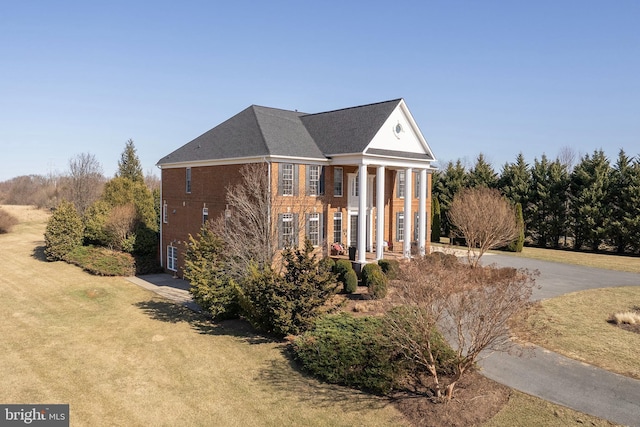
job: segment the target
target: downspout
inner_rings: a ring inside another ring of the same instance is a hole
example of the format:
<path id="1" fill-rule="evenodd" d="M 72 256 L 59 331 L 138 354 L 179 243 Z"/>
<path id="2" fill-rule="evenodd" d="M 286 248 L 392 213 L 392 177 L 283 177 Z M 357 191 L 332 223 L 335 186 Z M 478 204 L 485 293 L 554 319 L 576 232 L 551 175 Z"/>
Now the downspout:
<path id="1" fill-rule="evenodd" d="M 163 192 L 162 167 L 158 166 L 161 174 L 160 179 L 160 195 L 159 202 L 160 206 L 159 213 L 160 211 L 159 226 L 159 247 L 160 265 L 164 270 L 163 243 L 163 235 L 164 213 Z"/>
<path id="2" fill-rule="evenodd" d="M 263 160 L 267 163 L 268 169 L 268 190 L 267 188 L 268 196 L 267 211 L 268 227 L 269 227 L 268 231 L 269 235 L 268 234 L 268 240 L 270 243 L 273 231 L 273 225 L 271 215 L 271 211 L 272 195 L 271 191 L 272 182 L 271 184 L 272 168 L 271 161 L 267 161 L 266 156 Z M 268 248 L 270 252 L 272 248 Z"/>

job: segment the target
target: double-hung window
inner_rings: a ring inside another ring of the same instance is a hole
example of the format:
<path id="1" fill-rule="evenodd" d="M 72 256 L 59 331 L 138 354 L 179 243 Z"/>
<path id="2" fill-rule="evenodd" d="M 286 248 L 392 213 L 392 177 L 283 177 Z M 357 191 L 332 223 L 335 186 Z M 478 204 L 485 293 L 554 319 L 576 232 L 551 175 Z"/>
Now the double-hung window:
<path id="1" fill-rule="evenodd" d="M 322 240 L 322 221 L 320 213 L 309 213 L 307 216 L 307 237 L 313 246 L 319 246 Z"/>
<path id="2" fill-rule="evenodd" d="M 192 185 L 191 178 L 192 174 L 191 173 L 191 169 L 192 168 L 188 167 L 186 169 L 186 193 L 191 193 L 191 183 Z"/>
<path id="3" fill-rule="evenodd" d="M 298 165 L 289 163 L 278 164 L 278 191 L 279 195 L 286 196 L 292 196 L 297 195 L 298 191 Z"/>
<path id="4" fill-rule="evenodd" d="M 306 178 L 307 182 L 307 195 L 317 196 L 324 194 L 324 167 L 317 165 L 306 165 L 307 174 Z"/>
<path id="5" fill-rule="evenodd" d="M 396 241 L 400 242 L 404 241 L 404 212 L 397 212 L 396 215 Z"/>
<path id="6" fill-rule="evenodd" d="M 207 222 L 209 214 L 208 209 L 207 207 L 203 207 L 202 214 L 202 221 L 204 225 Z"/>
<path id="7" fill-rule="evenodd" d="M 177 271 L 177 247 L 173 246 L 167 246 L 167 269 L 171 271 Z"/>
<path id="8" fill-rule="evenodd" d="M 333 171 L 334 175 L 334 197 L 342 197 L 343 195 L 343 179 L 344 175 L 342 167 L 334 167 Z"/>
<path id="9" fill-rule="evenodd" d="M 342 243 L 342 212 L 334 212 L 333 219 L 333 232 L 334 236 L 333 237 L 333 242 L 336 243 Z"/>
<path id="10" fill-rule="evenodd" d="M 298 215 L 293 213 L 283 213 L 278 215 L 278 228 L 279 248 L 283 249 L 288 247 L 292 247 L 297 245 L 297 238 L 298 228 L 297 221 Z"/>
<path id="11" fill-rule="evenodd" d="M 164 201 L 163 204 L 163 223 L 168 223 L 168 206 L 166 201 Z"/>
<path id="12" fill-rule="evenodd" d="M 397 197 L 400 198 L 404 198 L 405 196 L 405 181 L 406 183 L 405 175 L 405 171 L 403 170 L 397 172 Z"/>

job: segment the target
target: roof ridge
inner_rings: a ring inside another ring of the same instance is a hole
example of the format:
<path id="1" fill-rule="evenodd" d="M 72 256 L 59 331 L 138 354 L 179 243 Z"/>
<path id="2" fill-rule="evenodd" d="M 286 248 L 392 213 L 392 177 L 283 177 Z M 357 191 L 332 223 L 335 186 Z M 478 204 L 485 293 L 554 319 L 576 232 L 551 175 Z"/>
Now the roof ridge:
<path id="1" fill-rule="evenodd" d="M 403 100 L 402 98 L 395 99 L 384 101 L 377 102 L 355 106 L 342 108 L 314 113 L 304 114 L 305 117 L 323 114 L 332 113 L 360 108 L 373 106 L 388 103 L 395 102 L 399 102 Z"/>
<path id="2" fill-rule="evenodd" d="M 263 146 L 264 146 L 268 154 L 270 155 L 272 154 L 269 145 L 267 143 L 263 128 L 256 111 L 256 107 L 260 107 L 254 104 L 253 104 L 248 108 L 250 108 L 253 115 L 253 117 L 259 130 Z M 262 107 L 263 108 L 269 108 L 267 107 Z"/>

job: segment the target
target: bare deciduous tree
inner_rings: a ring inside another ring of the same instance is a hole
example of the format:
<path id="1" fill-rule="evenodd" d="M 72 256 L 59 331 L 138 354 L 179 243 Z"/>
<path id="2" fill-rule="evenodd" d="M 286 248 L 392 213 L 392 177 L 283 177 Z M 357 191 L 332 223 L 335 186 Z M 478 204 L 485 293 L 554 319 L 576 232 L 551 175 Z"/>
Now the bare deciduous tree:
<path id="1" fill-rule="evenodd" d="M 453 396 L 455 387 L 461 377 L 471 370 L 479 359 L 495 351 L 509 351 L 513 347 L 508 326 L 509 319 L 518 314 L 524 313 L 529 306 L 536 273 L 508 268 L 499 268 L 492 266 L 476 268 L 450 260 L 446 257 L 432 255 L 403 264 L 401 281 L 396 282 L 396 293 L 401 305 L 385 317 L 393 340 L 406 357 L 424 367 L 432 376 L 434 401 L 449 401 Z M 445 362 L 453 373 L 445 377 L 438 371 L 441 355 L 435 352 L 443 347 L 435 345 L 440 336 L 437 330 L 441 330 L 456 354 Z"/>
<path id="2" fill-rule="evenodd" d="M 131 252 L 133 248 L 133 244 L 130 240 L 134 234 L 134 229 L 137 219 L 136 209 L 133 203 L 116 206 L 112 207 L 106 225 L 107 232 L 112 236 L 111 241 L 111 249 L 120 250 Z"/>
<path id="3" fill-rule="evenodd" d="M 307 213 L 311 212 L 312 208 L 301 196 L 278 196 L 270 183 L 269 165 L 265 163 L 244 165 L 240 170 L 241 181 L 228 187 L 226 193 L 226 202 L 229 208 L 222 217 L 215 220 L 214 229 L 218 235 L 223 237 L 229 257 L 230 274 L 234 277 L 244 276 L 251 264 L 256 264 L 260 267 L 278 265 L 279 244 L 278 227 L 278 214 L 289 213 L 297 220 L 293 229 L 296 234 L 304 228 Z M 295 235 L 293 246 L 297 246 L 298 242 Z M 321 196 L 314 199 L 319 204 Z"/>
<path id="4" fill-rule="evenodd" d="M 515 212 L 513 206 L 502 196 L 498 190 L 484 187 L 462 189 L 454 198 L 448 213 L 450 223 L 456 228 L 455 233 L 466 240 L 468 260 L 471 266 L 477 266 L 482 255 L 488 250 L 506 246 L 514 240 L 518 235 Z"/>
<path id="5" fill-rule="evenodd" d="M 100 197 L 105 179 L 102 172 L 102 168 L 95 156 L 89 153 L 82 153 L 69 160 L 69 170 L 68 185 L 66 189 L 67 195 L 67 199 L 73 203 L 80 215 L 83 215 L 87 208 Z"/>

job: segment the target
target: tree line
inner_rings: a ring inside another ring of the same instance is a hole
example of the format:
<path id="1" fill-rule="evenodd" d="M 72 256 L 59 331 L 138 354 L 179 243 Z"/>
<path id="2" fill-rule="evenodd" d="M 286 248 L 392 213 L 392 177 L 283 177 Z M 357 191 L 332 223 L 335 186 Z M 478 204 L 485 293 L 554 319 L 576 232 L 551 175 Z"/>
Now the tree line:
<path id="1" fill-rule="evenodd" d="M 612 251 L 621 254 L 640 254 L 640 158 L 628 156 L 622 148 L 613 164 L 600 148 L 591 154 L 582 155 L 574 167 L 570 155 L 560 156 L 551 161 L 545 154 L 528 164 L 521 152 L 514 162 L 504 164 L 499 175 L 481 153 L 471 168 L 466 168 L 460 160 L 450 162 L 441 170 L 433 173 L 433 191 L 434 204 L 439 206 L 440 232 L 446 236 L 452 236 L 454 231 L 448 214 L 455 195 L 462 189 L 482 186 L 498 190 L 515 205 L 519 203 L 522 207 L 527 244 L 541 247 L 570 248 L 577 250 Z"/>

